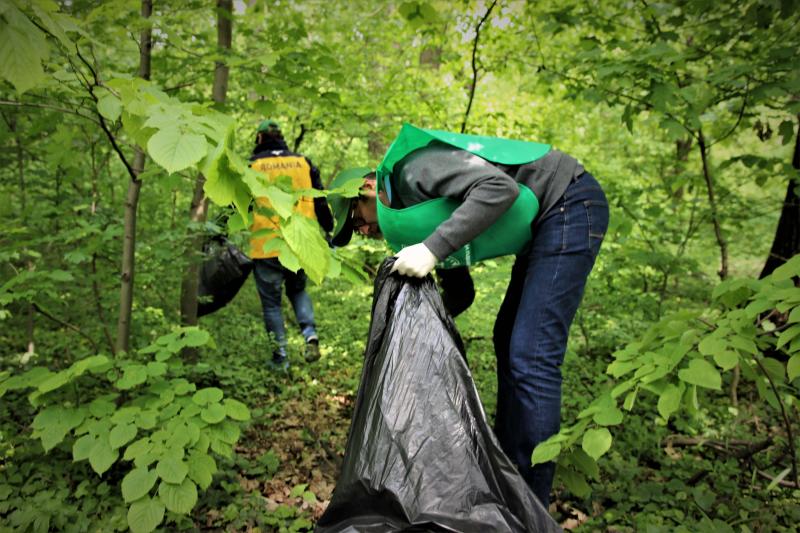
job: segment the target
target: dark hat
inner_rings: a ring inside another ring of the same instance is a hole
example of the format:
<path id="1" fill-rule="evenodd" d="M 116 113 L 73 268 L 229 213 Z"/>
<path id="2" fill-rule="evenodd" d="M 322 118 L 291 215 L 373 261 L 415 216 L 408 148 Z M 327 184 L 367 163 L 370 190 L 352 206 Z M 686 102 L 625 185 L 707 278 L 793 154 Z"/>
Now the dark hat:
<path id="1" fill-rule="evenodd" d="M 364 167 L 344 169 L 333 180 L 330 185 L 330 190 L 345 189 L 327 196 L 329 205 L 332 209 L 335 223 L 331 241 L 334 246 L 344 246 L 349 243 L 353 232 L 352 205 L 357 198 L 359 190 L 363 184 L 364 177 L 372 172 L 371 168 Z"/>
<path id="2" fill-rule="evenodd" d="M 280 128 L 279 124 L 275 121 L 270 119 L 267 119 L 262 121 L 259 125 L 257 129 L 257 133 L 268 132 L 272 131 L 273 132 L 280 132 Z"/>

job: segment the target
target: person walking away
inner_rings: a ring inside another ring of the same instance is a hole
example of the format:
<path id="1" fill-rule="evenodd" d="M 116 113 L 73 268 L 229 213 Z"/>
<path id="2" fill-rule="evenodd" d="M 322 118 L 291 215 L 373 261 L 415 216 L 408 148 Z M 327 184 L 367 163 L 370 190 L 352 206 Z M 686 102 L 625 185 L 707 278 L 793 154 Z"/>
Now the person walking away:
<path id="1" fill-rule="evenodd" d="M 250 256 L 254 262 L 254 277 L 262 307 L 265 328 L 276 344 L 270 362 L 274 368 L 288 369 L 287 336 L 281 306 L 282 286 L 284 286 L 305 342 L 305 359 L 310 363 L 320 358 L 319 339 L 314 319 L 313 304 L 306 290 L 307 277 L 303 269 L 293 272 L 280 264 L 277 251 L 264 251 L 264 247 L 275 235 L 257 235 L 250 239 Z M 290 176 L 293 189 L 323 189 L 319 171 L 307 157 L 289 150 L 278 124 L 272 120 L 264 120 L 257 129 L 256 144 L 250 159 L 250 167 L 263 174 L 266 183 L 271 183 L 281 176 Z M 326 232 L 333 230 L 333 220 L 326 199 L 302 197 L 294 208 L 303 215 L 315 219 Z M 256 198 L 256 207 L 251 232 L 279 227 L 277 217 L 271 217 L 259 211 L 270 206 L 268 198 Z"/>

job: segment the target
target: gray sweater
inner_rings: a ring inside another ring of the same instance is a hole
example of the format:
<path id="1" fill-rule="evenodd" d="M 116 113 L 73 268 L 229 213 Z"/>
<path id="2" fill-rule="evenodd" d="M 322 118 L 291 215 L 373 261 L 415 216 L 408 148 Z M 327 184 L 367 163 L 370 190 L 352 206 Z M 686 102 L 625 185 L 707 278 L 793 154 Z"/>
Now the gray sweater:
<path id="1" fill-rule="evenodd" d="M 535 194 L 541 206 L 536 220 L 541 219 L 561 197 L 572 179 L 584 172 L 583 166 L 572 157 L 557 150 L 552 150 L 542 158 L 524 165 L 512 167 L 491 163 L 466 151 L 443 144 L 436 143 L 413 152 L 396 164 L 388 190 L 391 207 L 399 209 L 439 197 L 451 197 L 462 203 L 446 221 L 440 224 L 434 233 L 423 242 L 438 259 L 442 260 L 472 240 L 489 227 L 512 205 L 519 193 L 518 182 L 528 186 Z"/>

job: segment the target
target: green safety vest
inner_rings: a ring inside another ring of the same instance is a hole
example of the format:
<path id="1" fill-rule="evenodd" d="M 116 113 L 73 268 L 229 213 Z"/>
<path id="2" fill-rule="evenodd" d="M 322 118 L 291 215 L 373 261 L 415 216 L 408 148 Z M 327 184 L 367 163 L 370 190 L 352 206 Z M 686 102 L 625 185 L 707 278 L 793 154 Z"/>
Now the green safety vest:
<path id="1" fill-rule="evenodd" d="M 390 177 L 396 163 L 415 150 L 426 146 L 433 141 L 439 141 L 467 151 L 493 163 L 508 165 L 519 165 L 535 161 L 549 152 L 550 145 L 530 142 L 423 129 L 405 123 L 398 136 L 392 143 L 376 171 L 379 191 L 383 189 L 384 180 Z M 440 262 L 439 268 L 451 268 L 470 265 L 482 260 L 505 255 L 516 254 L 523 250 L 531 238 L 531 224 L 538 211 L 539 205 L 535 194 L 525 185 L 519 184 L 520 194 L 510 208 L 492 225 L 470 242 Z M 457 200 L 450 198 L 436 198 L 402 209 L 394 209 L 377 201 L 378 224 L 391 249 L 396 252 L 405 247 L 422 242 L 433 233 L 442 222 L 446 221 L 460 204 Z"/>

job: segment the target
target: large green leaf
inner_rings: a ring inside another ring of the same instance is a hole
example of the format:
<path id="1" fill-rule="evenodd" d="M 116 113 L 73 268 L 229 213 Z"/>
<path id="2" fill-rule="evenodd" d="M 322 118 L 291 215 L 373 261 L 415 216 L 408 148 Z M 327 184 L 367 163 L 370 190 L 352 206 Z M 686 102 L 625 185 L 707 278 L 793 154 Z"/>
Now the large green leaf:
<path id="1" fill-rule="evenodd" d="M 158 478 L 158 473 L 154 470 L 149 470 L 146 468 L 135 468 L 128 473 L 123 479 L 121 485 L 122 494 L 125 502 L 129 503 L 139 499 L 149 493 Z"/>
<path id="2" fill-rule="evenodd" d="M 199 390 L 193 395 L 192 400 L 195 404 L 202 406 L 211 403 L 218 403 L 223 397 L 223 392 L 219 388 L 213 387 L 208 387 Z"/>
<path id="3" fill-rule="evenodd" d="M 188 460 L 189 472 L 189 477 L 193 480 L 203 489 L 208 488 L 211 484 L 213 475 L 217 470 L 216 463 L 212 457 L 204 453 L 196 452 L 189 456 Z"/>
<path id="4" fill-rule="evenodd" d="M 163 482 L 159 485 L 158 494 L 161 500 L 169 511 L 180 514 L 188 514 L 192 509 L 196 503 L 198 498 L 197 488 L 194 482 L 187 478 L 181 484 L 174 484 Z"/>
<path id="5" fill-rule="evenodd" d="M 160 478 L 169 483 L 178 484 L 182 483 L 188 472 L 188 465 L 183 461 L 173 457 L 168 456 L 161 459 L 158 463 L 156 469 Z"/>
<path id="6" fill-rule="evenodd" d="M 74 442 L 72 451 L 73 455 L 73 461 L 77 462 L 83 460 L 88 459 L 94 446 L 96 443 L 96 437 L 90 434 L 82 436 Z"/>
<path id="7" fill-rule="evenodd" d="M 328 269 L 329 253 L 329 246 L 321 234 L 318 224 L 314 221 L 295 212 L 289 219 L 287 223 L 282 229 L 283 238 L 297 257 L 308 277 L 317 283 L 321 283 Z"/>
<path id="8" fill-rule="evenodd" d="M 226 415 L 233 420 L 242 421 L 248 421 L 250 418 L 250 412 L 246 405 L 234 399 L 224 399 L 223 404 Z"/>
<path id="9" fill-rule="evenodd" d="M 128 423 L 124 423 L 116 426 L 112 429 L 109 435 L 109 441 L 112 448 L 119 448 L 131 441 L 137 435 L 137 428 L 134 424 Z"/>
<path id="10" fill-rule="evenodd" d="M 165 511 L 165 505 L 160 501 L 146 497 L 131 504 L 127 516 L 127 521 L 130 528 L 133 533 L 148 533 L 154 530 L 163 520 Z"/>
<path id="11" fill-rule="evenodd" d="M 201 419 L 210 424 L 215 424 L 222 421 L 225 417 L 225 409 L 221 404 L 217 403 L 212 403 L 202 409 L 201 414 Z"/>
<path id="12" fill-rule="evenodd" d="M 609 450 L 613 439 L 611 434 L 607 428 L 599 428 L 587 430 L 583 437 L 582 446 L 583 450 L 591 457 L 596 460 Z"/>
<path id="13" fill-rule="evenodd" d="M 148 152 L 154 161 L 170 173 L 178 172 L 187 168 L 198 162 L 207 154 L 207 144 L 204 136 L 183 132 L 176 126 L 162 129 L 149 139 L 147 145 Z"/>
<path id="14" fill-rule="evenodd" d="M 557 457 L 561 450 L 561 446 L 558 442 L 545 441 L 536 446 L 532 454 L 531 460 L 533 465 L 544 463 L 551 461 Z"/>
<path id="15" fill-rule="evenodd" d="M 681 369 L 678 373 L 679 378 L 684 382 L 699 386 L 716 390 L 721 390 L 721 375 L 713 365 L 704 359 L 695 358 L 690 361 L 688 367 Z"/>
<path id="16" fill-rule="evenodd" d="M 659 398 L 657 406 L 659 413 L 665 420 L 669 418 L 670 415 L 678 410 L 684 391 L 685 387 L 682 383 L 678 385 L 671 384 L 666 387 Z"/>
<path id="17" fill-rule="evenodd" d="M 116 386 L 118 389 L 125 390 L 135 387 L 145 382 L 148 376 L 147 367 L 141 364 L 133 364 L 124 368 L 123 377 L 116 382 Z"/>
<path id="18" fill-rule="evenodd" d="M 32 88 L 44 80 L 45 76 L 42 63 L 49 53 L 46 39 L 43 33 L 21 12 L 11 3 L 4 2 L 3 11 L 0 17 L 0 76 L 13 84 L 19 94 L 23 93 Z"/>
<path id="19" fill-rule="evenodd" d="M 800 377 L 800 353 L 799 353 L 792 356 L 789 360 L 787 364 L 787 372 L 789 381 L 792 381 L 799 377 Z"/>
<path id="20" fill-rule="evenodd" d="M 101 475 L 110 468 L 117 459 L 118 455 L 118 450 L 112 448 L 109 442 L 108 435 L 103 435 L 98 438 L 91 450 L 89 458 L 90 465 L 97 474 Z"/>

